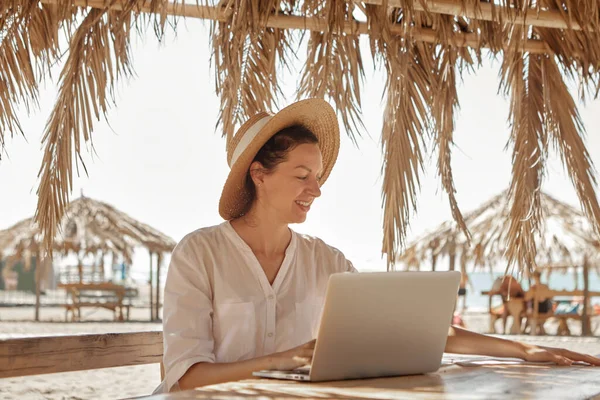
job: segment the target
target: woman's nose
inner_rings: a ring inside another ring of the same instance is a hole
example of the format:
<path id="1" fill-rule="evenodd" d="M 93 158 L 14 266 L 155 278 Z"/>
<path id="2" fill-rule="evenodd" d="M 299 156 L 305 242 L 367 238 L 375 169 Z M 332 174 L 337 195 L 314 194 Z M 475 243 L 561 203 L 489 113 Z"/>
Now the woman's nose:
<path id="1" fill-rule="evenodd" d="M 320 185 L 319 181 L 316 179 L 312 180 L 311 181 L 311 185 L 310 183 L 309 191 L 311 195 L 312 196 L 316 198 L 316 197 L 320 197 L 321 194 Z"/>

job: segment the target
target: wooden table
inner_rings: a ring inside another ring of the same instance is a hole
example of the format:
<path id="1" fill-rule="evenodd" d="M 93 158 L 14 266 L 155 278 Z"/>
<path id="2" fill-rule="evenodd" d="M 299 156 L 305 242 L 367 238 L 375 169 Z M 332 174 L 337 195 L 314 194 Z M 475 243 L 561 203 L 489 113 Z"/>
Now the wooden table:
<path id="1" fill-rule="evenodd" d="M 221 399 L 290 399 L 313 398 L 342 399 L 488 399 L 600 399 L 600 367 L 580 366 L 562 367 L 544 364 L 531 364 L 515 360 L 497 359 L 473 356 L 460 356 L 446 355 L 443 365 L 436 373 L 412 376 L 319 383 L 314 384 L 275 380 L 256 379 L 210 386 L 200 389 L 145 397 L 146 400 Z"/>

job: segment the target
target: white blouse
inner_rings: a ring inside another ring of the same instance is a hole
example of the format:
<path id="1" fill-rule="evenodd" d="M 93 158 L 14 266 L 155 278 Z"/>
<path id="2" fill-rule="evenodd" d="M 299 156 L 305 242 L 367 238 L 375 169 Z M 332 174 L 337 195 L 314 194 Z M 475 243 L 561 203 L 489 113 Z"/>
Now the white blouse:
<path id="1" fill-rule="evenodd" d="M 227 221 L 217 226 L 199 229 L 183 238 L 173 252 L 165 286 L 163 317 L 165 381 L 156 389 L 155 394 L 178 388 L 177 382 L 192 365 L 199 362 L 235 362 L 262 356 L 296 347 L 315 338 L 322 309 L 328 279 L 331 274 L 341 272 L 357 272 L 341 252 L 316 238 L 293 232 L 284 260 L 273 284 L 270 284 L 262 268 L 249 246 L 245 243 Z"/>

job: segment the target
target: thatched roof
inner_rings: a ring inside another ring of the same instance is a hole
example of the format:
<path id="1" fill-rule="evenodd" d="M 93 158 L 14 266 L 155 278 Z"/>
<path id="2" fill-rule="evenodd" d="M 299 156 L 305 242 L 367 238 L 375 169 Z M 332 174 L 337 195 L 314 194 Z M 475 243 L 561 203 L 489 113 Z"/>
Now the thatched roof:
<path id="1" fill-rule="evenodd" d="M 118 255 L 131 262 L 134 248 L 139 246 L 148 248 L 152 252 L 160 253 L 165 252 L 170 252 L 176 244 L 173 239 L 145 224 L 135 220 L 126 214 L 105 203 L 82 196 L 74 201 L 70 202 L 59 225 L 60 232 L 53 242 L 53 249 L 55 253 L 66 255 L 70 253 L 81 255 L 90 254 L 96 255 L 100 253 Z M 7 229 L 0 231 L 0 259 L 20 260 L 27 259 L 29 255 L 39 254 L 42 246 L 40 230 L 32 217 L 18 223 Z"/>
<path id="2" fill-rule="evenodd" d="M 74 162 L 81 161 L 81 148 L 90 141 L 94 125 L 114 102 L 113 93 L 116 81 L 131 76 L 130 42 L 133 36 L 148 34 L 149 25 L 160 38 L 166 28 L 169 15 L 210 19 L 217 94 L 222 98 L 218 123 L 229 140 L 236 126 L 257 111 L 278 109 L 281 91 L 277 73 L 295 58 L 302 38 L 309 41 L 297 97 L 324 97 L 334 104 L 349 135 L 357 141 L 362 128 L 360 89 L 364 82 L 363 57 L 372 57 L 376 67 L 386 75 L 384 122 L 382 131 L 384 232 L 383 251 L 391 264 L 404 242 L 410 214 L 417 208 L 416 196 L 426 154 L 425 141 L 432 139 L 441 182 L 448 195 L 454 219 L 464 231 L 466 226 L 455 197 L 451 162 L 455 113 L 458 107 L 456 84 L 464 74 L 476 70 L 484 56 L 502 59 L 500 89 L 511 100 L 509 141 L 513 154 L 513 177 L 509 194 L 511 200 L 507 252 L 510 263 L 531 264 L 540 217 L 540 182 L 545 170 L 550 144 L 558 151 L 570 175 L 584 211 L 596 231 L 600 233 L 600 214 L 593 167 L 583 140 L 584 129 L 575 101 L 568 90 L 567 80 L 575 80 L 581 90 L 580 96 L 597 96 L 600 83 L 600 3 L 596 0 L 481 1 L 477 0 L 369 0 L 361 1 L 339 0 L 242 0 L 200 1 L 200 6 L 165 0 L 14 0 L 0 2 L 0 146 L 4 147 L 4 132 L 19 133 L 21 127 L 15 111 L 16 103 L 36 104 L 39 85 L 47 76 L 49 67 L 62 57 L 64 61 L 59 94 L 43 135 L 44 155 L 41 167 L 36 218 L 49 249 L 68 202 Z M 364 34 L 370 38 L 371 54 L 361 54 L 358 37 Z M 65 32 L 69 41 L 59 40 L 59 32 Z"/>
<path id="3" fill-rule="evenodd" d="M 445 222 L 436 229 L 424 235 L 408 246 L 404 253 L 397 259 L 408 268 L 418 268 L 421 264 L 431 266 L 433 259 L 439 260 L 444 257 L 455 257 L 458 263 L 472 262 L 476 266 L 487 266 L 508 265 L 506 255 L 509 243 L 510 225 L 510 207 L 508 193 L 503 192 L 490 200 L 479 208 L 465 215 L 465 222 L 472 236 L 470 245 L 463 234 L 452 220 Z M 533 255 L 538 266 L 542 267 L 565 268 L 581 266 L 586 258 L 591 267 L 600 267 L 600 236 L 595 234 L 589 221 L 582 213 L 572 207 L 553 198 L 545 193 L 541 193 L 540 210 L 542 218 L 539 233 L 535 238 L 537 253 Z"/>

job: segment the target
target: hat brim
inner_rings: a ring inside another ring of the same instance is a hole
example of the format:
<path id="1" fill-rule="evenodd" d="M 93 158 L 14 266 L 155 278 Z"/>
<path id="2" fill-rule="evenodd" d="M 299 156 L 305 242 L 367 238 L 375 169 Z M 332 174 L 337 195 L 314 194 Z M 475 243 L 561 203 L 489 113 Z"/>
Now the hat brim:
<path id="1" fill-rule="evenodd" d="M 219 212 L 222 218 L 229 220 L 240 217 L 251 200 L 250 195 L 245 187 L 247 172 L 256 155 L 263 145 L 274 135 L 286 127 L 297 125 L 303 126 L 310 130 L 318 139 L 318 146 L 322 154 L 323 162 L 323 173 L 321 179 L 322 186 L 329 176 L 338 156 L 340 138 L 338 121 L 334 110 L 327 102 L 321 99 L 306 99 L 295 103 L 281 110 L 270 119 L 252 141 L 240 155 L 232 166 L 222 191 L 219 203 Z"/>

